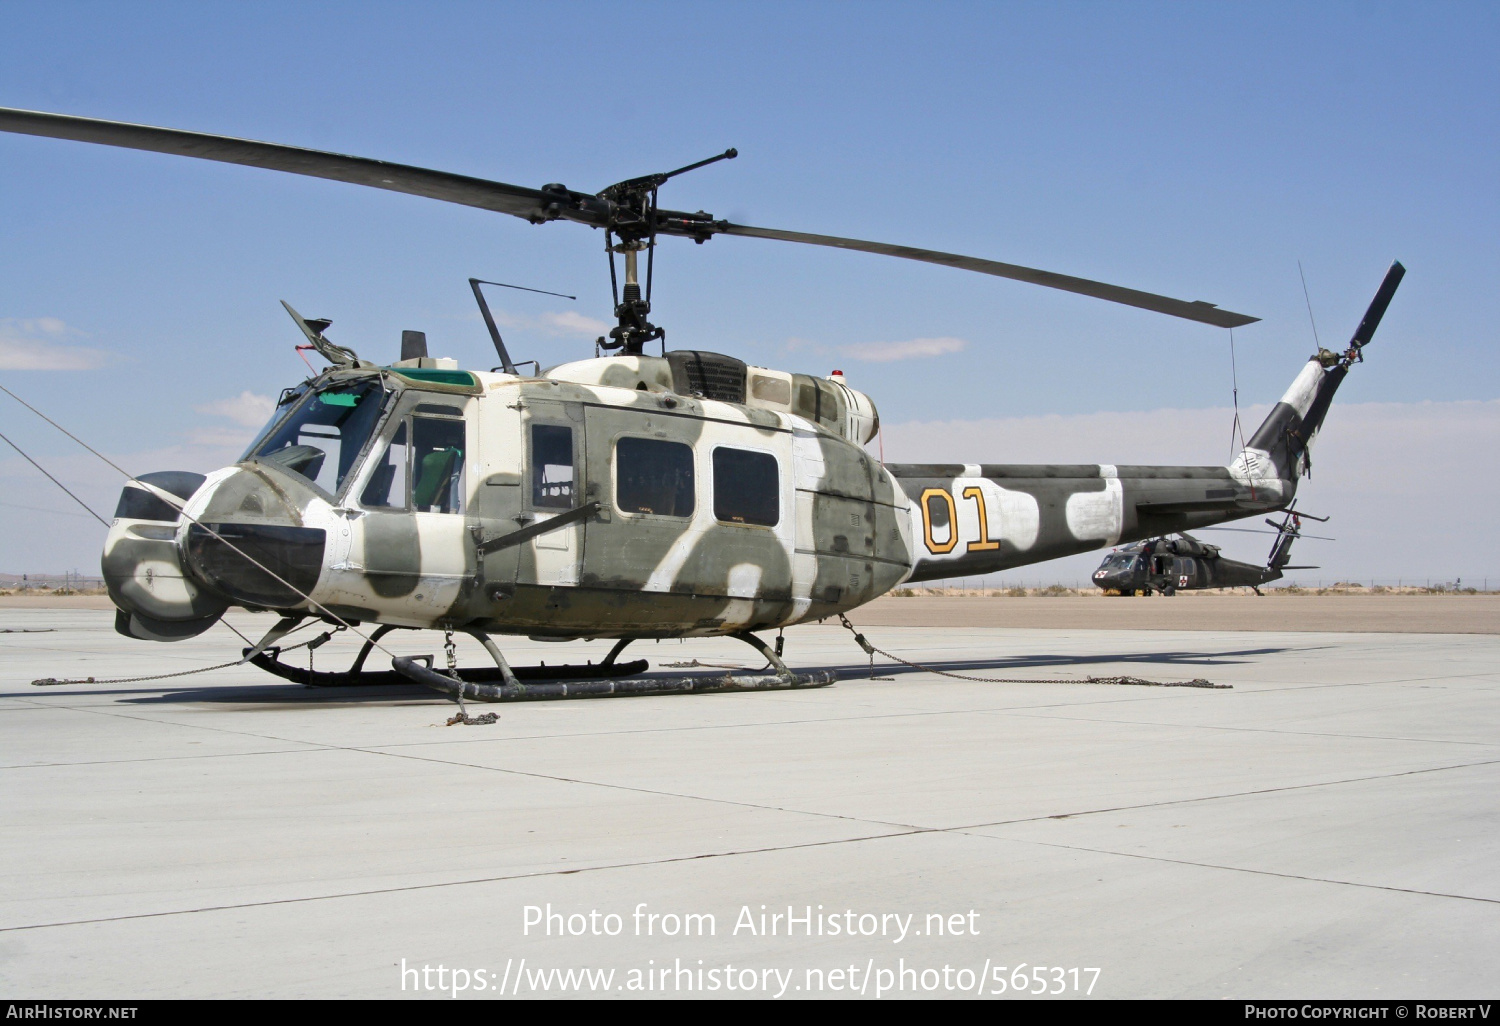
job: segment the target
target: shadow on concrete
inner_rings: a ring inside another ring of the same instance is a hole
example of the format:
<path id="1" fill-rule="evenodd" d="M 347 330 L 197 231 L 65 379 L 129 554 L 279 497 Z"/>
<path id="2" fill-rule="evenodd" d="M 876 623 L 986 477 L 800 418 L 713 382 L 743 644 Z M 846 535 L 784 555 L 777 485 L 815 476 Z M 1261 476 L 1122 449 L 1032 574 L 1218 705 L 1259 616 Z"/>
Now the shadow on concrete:
<path id="1" fill-rule="evenodd" d="M 330 706 L 382 704 L 426 704 L 431 701 L 452 702 L 449 698 L 414 683 L 360 687 L 316 688 L 269 679 L 262 683 L 170 688 L 25 688 L 0 693 L 0 698 L 36 698 L 49 693 L 77 697 L 113 698 L 125 704 L 146 705 L 206 703 L 268 707 L 304 707 L 310 704 Z M 1329 646 L 1268 646 L 1217 650 L 1202 649 L 1077 655 L 1039 654 L 960 660 L 929 660 L 922 665 L 950 673 L 979 676 L 1001 673 L 1029 674 L 1072 670 L 1086 676 L 1089 669 L 1102 666 L 1163 669 L 1182 667 L 1195 669 L 1252 663 L 1258 657 L 1296 651 L 1319 651 Z M 854 681 L 870 677 L 869 663 L 837 663 L 809 666 L 799 663 L 791 652 L 789 663 L 796 671 L 834 670 L 841 680 Z M 878 676 L 927 672 L 877 657 L 874 666 Z M 639 675 L 650 679 L 683 676 L 680 672 L 661 669 Z M 759 668 L 746 664 L 740 672 L 756 672 Z"/>
<path id="2" fill-rule="evenodd" d="M 1316 651 L 1329 646 L 1270 646 L 1216 651 L 1190 650 L 1072 655 L 1034 654 L 1010 657 L 961 660 L 911 660 L 928 667 L 954 673 L 974 673 L 999 670 L 1034 671 L 1051 668 L 1088 667 L 1103 665 L 1191 667 L 1241 665 L 1253 662 L 1256 657 L 1296 651 Z M 878 672 L 923 672 L 877 655 L 874 664 Z M 827 667 L 839 670 L 842 677 L 844 669 L 868 671 L 869 663 Z"/>

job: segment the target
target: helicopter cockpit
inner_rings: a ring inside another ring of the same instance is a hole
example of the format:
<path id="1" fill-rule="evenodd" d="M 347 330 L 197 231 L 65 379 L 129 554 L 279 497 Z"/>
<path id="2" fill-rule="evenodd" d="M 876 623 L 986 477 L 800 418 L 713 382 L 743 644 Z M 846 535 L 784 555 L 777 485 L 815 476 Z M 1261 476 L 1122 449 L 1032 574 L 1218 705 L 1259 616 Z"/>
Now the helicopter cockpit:
<path id="1" fill-rule="evenodd" d="M 358 382 L 334 382 L 316 390 L 307 388 L 284 393 L 280 407 L 262 432 L 238 461 L 261 460 L 301 476 L 330 497 L 337 495 L 379 421 L 386 393 L 377 380 Z"/>
<path id="2" fill-rule="evenodd" d="M 355 479 L 364 480 L 357 499 L 364 509 L 394 509 L 441 513 L 464 512 L 466 445 L 462 406 L 439 402 L 421 402 L 398 410 L 401 392 L 389 389 L 381 379 L 335 381 L 318 388 L 289 389 L 272 419 L 238 462 L 258 461 L 298 475 L 334 502 Z M 383 437 L 363 465 L 359 459 L 384 421 Z"/>
<path id="3" fill-rule="evenodd" d="M 465 434 L 462 408 L 439 403 L 418 403 L 414 410 L 401 417 L 390 439 L 372 459 L 372 467 L 360 496 L 360 505 L 368 509 L 410 509 L 417 512 L 464 513 L 465 479 Z"/>

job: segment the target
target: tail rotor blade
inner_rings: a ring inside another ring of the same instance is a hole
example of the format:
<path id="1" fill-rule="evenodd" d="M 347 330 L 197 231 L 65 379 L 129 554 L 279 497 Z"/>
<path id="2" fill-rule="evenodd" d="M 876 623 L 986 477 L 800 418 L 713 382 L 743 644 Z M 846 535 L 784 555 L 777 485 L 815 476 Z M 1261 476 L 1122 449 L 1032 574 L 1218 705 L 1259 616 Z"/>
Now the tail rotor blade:
<path id="1" fill-rule="evenodd" d="M 1368 344 L 1379 325 L 1406 271 L 1401 262 L 1397 261 L 1392 264 L 1352 338 L 1350 344 L 1352 348 L 1359 349 Z"/>

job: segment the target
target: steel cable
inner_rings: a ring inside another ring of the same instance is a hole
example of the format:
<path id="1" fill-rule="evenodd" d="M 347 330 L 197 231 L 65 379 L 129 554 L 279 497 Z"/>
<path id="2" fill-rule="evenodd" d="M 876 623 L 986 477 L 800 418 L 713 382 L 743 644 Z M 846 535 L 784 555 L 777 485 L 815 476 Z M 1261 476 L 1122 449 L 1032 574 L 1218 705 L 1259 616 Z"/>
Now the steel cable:
<path id="1" fill-rule="evenodd" d="M 1218 684 L 1199 678 L 1184 682 L 1160 682 L 1124 675 L 1103 677 L 1069 678 L 988 678 L 954 673 L 904 659 L 874 646 L 856 629 L 844 614 L 839 614 L 841 625 L 853 633 L 856 642 L 871 658 L 871 670 L 873 676 L 873 659 L 876 654 L 911 668 L 959 680 L 988 683 L 1128 685 L 1162 687 L 1187 687 L 1207 689 L 1232 689 L 1232 685 Z"/>

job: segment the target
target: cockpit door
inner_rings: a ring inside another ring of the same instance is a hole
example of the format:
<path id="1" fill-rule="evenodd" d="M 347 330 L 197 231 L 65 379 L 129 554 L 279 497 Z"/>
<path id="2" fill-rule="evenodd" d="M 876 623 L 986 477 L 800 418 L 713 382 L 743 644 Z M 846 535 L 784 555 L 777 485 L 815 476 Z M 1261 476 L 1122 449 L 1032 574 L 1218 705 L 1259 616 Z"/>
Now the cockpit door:
<path id="1" fill-rule="evenodd" d="M 584 415 L 582 403 L 526 400 L 522 423 L 526 456 L 525 478 L 522 485 L 523 520 L 539 526 L 579 505 L 584 453 Z M 578 585 L 583 551 L 583 527 L 575 522 L 537 535 L 518 547 L 517 583 L 552 587 Z"/>
<path id="2" fill-rule="evenodd" d="M 492 394 L 482 406 L 481 426 L 484 442 L 480 449 L 479 474 L 472 495 L 471 532 L 480 543 L 498 540 L 520 529 L 530 518 L 524 509 L 525 457 L 519 404 L 502 395 Z M 487 548 L 477 555 L 477 589 L 481 605 L 492 608 L 513 596 L 519 560 L 519 548 L 515 546 Z"/>
<path id="3" fill-rule="evenodd" d="M 472 484 L 477 473 L 477 431 L 471 421 L 474 402 L 466 396 L 433 395 L 413 391 L 403 395 L 386 423 L 351 494 L 361 514 L 356 520 L 349 561 L 361 571 L 383 621 L 427 625 L 443 617 L 456 606 L 474 574 L 473 547 L 466 524 Z"/>

